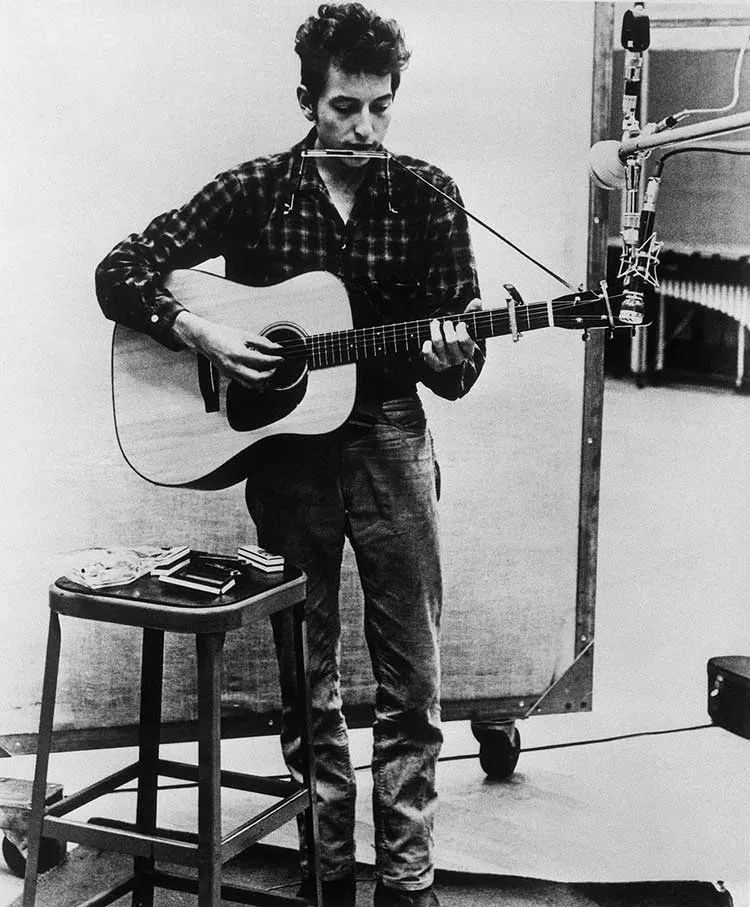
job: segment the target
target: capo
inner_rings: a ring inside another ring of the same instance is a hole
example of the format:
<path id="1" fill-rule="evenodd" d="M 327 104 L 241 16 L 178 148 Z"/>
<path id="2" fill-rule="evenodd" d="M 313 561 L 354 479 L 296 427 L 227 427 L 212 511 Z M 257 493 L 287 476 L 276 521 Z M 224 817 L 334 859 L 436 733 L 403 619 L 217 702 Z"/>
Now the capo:
<path id="1" fill-rule="evenodd" d="M 516 342 L 520 339 L 522 335 L 518 330 L 516 310 L 516 305 L 524 305 L 521 295 L 513 284 L 507 283 L 502 285 L 508 294 L 507 301 L 511 334 L 513 341 Z"/>

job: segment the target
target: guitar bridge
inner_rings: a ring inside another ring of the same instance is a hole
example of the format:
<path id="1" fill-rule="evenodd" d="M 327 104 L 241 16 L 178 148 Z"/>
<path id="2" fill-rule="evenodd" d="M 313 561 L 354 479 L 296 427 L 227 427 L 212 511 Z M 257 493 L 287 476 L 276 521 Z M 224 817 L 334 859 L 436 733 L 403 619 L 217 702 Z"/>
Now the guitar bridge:
<path id="1" fill-rule="evenodd" d="M 204 402 L 205 410 L 208 413 L 220 411 L 220 376 L 217 368 L 208 358 L 201 354 L 197 354 L 198 380 L 200 392 Z"/>

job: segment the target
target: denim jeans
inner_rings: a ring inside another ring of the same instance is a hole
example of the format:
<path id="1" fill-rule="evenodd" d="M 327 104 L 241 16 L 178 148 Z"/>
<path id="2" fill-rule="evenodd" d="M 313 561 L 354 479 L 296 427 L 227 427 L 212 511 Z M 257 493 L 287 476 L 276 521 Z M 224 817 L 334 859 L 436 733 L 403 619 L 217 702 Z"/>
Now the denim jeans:
<path id="1" fill-rule="evenodd" d="M 439 630 L 442 595 L 433 448 L 417 395 L 384 403 L 376 416 L 352 417 L 344 427 L 331 434 L 306 438 L 275 438 L 266 442 L 264 464 L 247 483 L 247 505 L 257 526 L 259 545 L 280 553 L 308 573 L 307 625 L 320 828 L 322 877 L 328 881 L 354 872 L 354 831 L 356 784 L 348 747 L 346 726 L 342 713 L 339 666 L 341 624 L 339 610 L 340 567 L 345 537 L 351 541 L 363 590 L 365 634 L 376 684 L 372 772 L 377 877 L 392 887 L 417 890 L 432 884 L 432 835 L 436 807 L 435 766 L 442 742 L 439 697 Z M 290 616 L 283 612 L 272 617 L 280 674 L 283 717 L 281 740 L 284 757 L 294 777 L 300 778 L 300 734 L 294 720 L 294 665 Z M 304 845 L 301 837 L 303 870 L 305 864 Z"/>

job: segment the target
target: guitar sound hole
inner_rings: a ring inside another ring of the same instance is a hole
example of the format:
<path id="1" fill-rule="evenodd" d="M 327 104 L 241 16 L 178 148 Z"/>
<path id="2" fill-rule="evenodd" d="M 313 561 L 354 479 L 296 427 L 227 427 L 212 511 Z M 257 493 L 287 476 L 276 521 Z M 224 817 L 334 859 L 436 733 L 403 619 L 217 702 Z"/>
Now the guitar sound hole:
<path id="1" fill-rule="evenodd" d="M 297 385 L 305 376 L 307 372 L 307 361 L 304 357 L 297 359 L 285 359 L 277 368 L 269 384 L 269 390 L 285 391 Z M 265 337 L 272 341 L 283 345 L 297 341 L 301 344 L 305 335 L 299 328 L 290 324 L 277 324 L 269 327 L 262 332 Z"/>
<path id="2" fill-rule="evenodd" d="M 272 379 L 263 391 L 247 388 L 233 381 L 228 384 L 226 399 L 227 421 L 233 430 L 240 432 L 252 431 L 274 424 L 293 412 L 302 401 L 307 389 L 308 372 L 306 358 L 284 359 L 275 372 Z M 263 331 L 263 335 L 274 342 L 285 344 L 296 341 L 301 343 L 305 335 L 300 329 L 293 325 L 286 323 L 273 325 Z"/>

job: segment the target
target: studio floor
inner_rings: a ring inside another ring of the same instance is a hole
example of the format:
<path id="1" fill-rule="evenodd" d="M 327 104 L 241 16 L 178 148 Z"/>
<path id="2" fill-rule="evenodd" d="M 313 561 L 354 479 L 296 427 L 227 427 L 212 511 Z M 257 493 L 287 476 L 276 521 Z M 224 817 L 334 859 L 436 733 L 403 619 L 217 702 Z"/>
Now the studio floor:
<path id="1" fill-rule="evenodd" d="M 467 722 L 448 722 L 439 779 L 441 802 L 437 831 L 437 862 L 440 869 L 503 878 L 506 890 L 485 903 L 570 905 L 576 902 L 568 885 L 586 883 L 723 882 L 737 906 L 750 907 L 750 787 L 747 770 L 750 742 L 709 724 L 706 708 L 706 661 L 714 655 L 750 654 L 750 627 L 748 619 L 750 504 L 750 398 L 726 391 L 695 388 L 637 388 L 627 382 L 608 381 L 605 398 L 593 712 L 539 717 L 520 723 L 524 747 L 515 774 L 503 783 L 487 780 L 476 757 L 478 749 Z M 53 755 L 49 777 L 71 791 L 133 758 L 131 751 L 105 750 Z M 256 738 L 223 743 L 224 765 L 264 773 L 284 771 L 275 738 Z M 189 827 L 195 813 L 194 790 L 164 792 L 159 819 L 163 824 Z M 358 853 L 365 874 L 372 859 L 372 827 L 369 812 L 369 774 L 359 772 Z M 97 802 L 97 815 L 129 816 L 134 796 L 125 792 Z M 12 904 L 21 893 L 21 882 L 0 865 L 0 905 Z M 0 764 L 4 776 L 32 777 L 33 757 L 13 756 Z M 369 762 L 369 732 L 358 729 L 352 733 L 355 763 L 364 766 Z M 233 793 L 224 803 L 227 826 L 235 824 L 249 804 Z M 292 829 L 281 829 L 269 842 L 284 847 L 293 845 Z M 165 748 L 181 758 L 192 758 L 190 744 Z M 543 890 L 520 885 L 520 880 L 556 883 Z"/>

